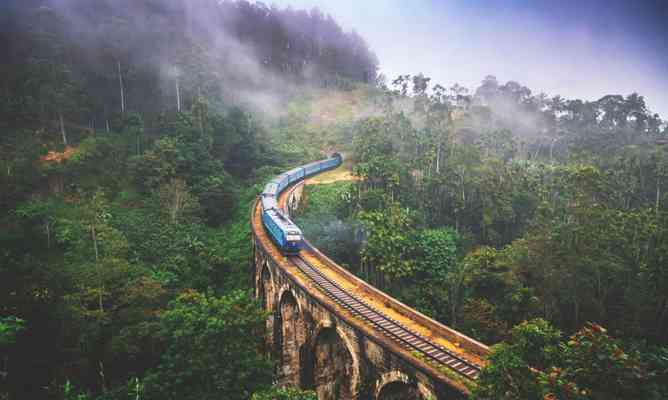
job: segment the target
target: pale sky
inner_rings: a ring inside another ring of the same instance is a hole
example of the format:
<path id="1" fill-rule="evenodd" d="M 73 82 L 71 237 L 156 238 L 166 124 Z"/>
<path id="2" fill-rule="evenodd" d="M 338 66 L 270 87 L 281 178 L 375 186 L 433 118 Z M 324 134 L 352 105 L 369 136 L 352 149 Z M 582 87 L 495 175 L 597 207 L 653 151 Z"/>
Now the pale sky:
<path id="1" fill-rule="evenodd" d="M 535 93 L 559 94 L 568 98 L 595 100 L 607 94 L 629 94 L 635 91 L 644 96 L 651 110 L 668 120 L 668 1 L 576 0 L 549 1 L 545 0 L 452 0 L 448 1 L 424 0 L 268 0 L 267 4 L 304 9 L 318 8 L 334 17 L 346 31 L 355 30 L 363 36 L 379 57 L 382 71 L 390 80 L 400 74 L 422 72 L 445 87 L 457 83 L 473 89 L 487 75 L 495 75 L 500 82 L 515 80 L 528 87 Z"/>

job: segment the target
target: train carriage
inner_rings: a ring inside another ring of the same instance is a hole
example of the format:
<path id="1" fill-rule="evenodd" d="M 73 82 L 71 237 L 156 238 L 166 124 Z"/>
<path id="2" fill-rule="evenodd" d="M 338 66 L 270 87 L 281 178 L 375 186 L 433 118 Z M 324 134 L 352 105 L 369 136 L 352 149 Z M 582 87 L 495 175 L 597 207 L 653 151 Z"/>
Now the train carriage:
<path id="1" fill-rule="evenodd" d="M 302 242 L 302 234 L 300 229 L 286 216 L 279 209 L 272 209 L 267 211 L 263 212 L 262 216 L 263 222 L 276 244 L 281 248 L 284 253 L 289 254 L 295 254 L 299 252 Z"/>
<path id="2" fill-rule="evenodd" d="M 279 191 L 278 190 L 278 186 L 274 181 L 270 181 L 265 187 L 262 193 L 262 197 L 274 196 L 274 197 L 278 196 Z"/>
<path id="3" fill-rule="evenodd" d="M 262 196 L 261 200 L 263 212 L 265 210 L 277 209 L 278 208 L 278 204 L 275 196 Z"/>
<path id="4" fill-rule="evenodd" d="M 327 170 L 335 168 L 339 166 L 341 162 L 340 159 L 336 158 L 332 158 L 322 162 L 322 170 Z"/>
<path id="5" fill-rule="evenodd" d="M 278 186 L 278 193 L 281 193 L 289 184 L 289 176 L 286 174 L 280 174 L 276 179 Z"/>
<path id="6" fill-rule="evenodd" d="M 285 173 L 289 176 L 289 184 L 292 184 L 304 178 L 305 176 L 304 168 L 302 167 L 297 167 Z"/>
<path id="7" fill-rule="evenodd" d="M 314 175 L 323 171 L 338 167 L 342 162 L 342 157 L 336 152 L 331 158 L 311 163 L 295 168 L 280 175 L 271 180 L 265 187 L 260 197 L 262 209 L 262 221 L 269 235 L 282 251 L 287 254 L 298 254 L 303 241 L 302 232 L 278 206 L 278 196 L 289 186 L 307 177 Z"/>
<path id="8" fill-rule="evenodd" d="M 318 173 L 320 170 L 320 162 L 313 162 L 303 166 L 303 167 L 305 171 L 305 176 L 308 177 Z"/>

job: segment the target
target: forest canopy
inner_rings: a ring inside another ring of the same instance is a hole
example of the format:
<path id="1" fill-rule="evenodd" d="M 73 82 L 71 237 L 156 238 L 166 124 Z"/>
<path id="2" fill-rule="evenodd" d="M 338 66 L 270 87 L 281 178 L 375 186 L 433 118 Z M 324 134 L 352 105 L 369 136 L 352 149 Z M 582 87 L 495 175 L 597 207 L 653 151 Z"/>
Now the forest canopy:
<path id="1" fill-rule="evenodd" d="M 360 34 L 344 31 L 332 17 L 319 11 L 274 7 L 260 2 L 204 0 L 5 0 L 0 3 L 0 272 L 0 400 L 27 397 L 82 400 L 171 399 L 315 399 L 313 391 L 276 387 L 279 360 L 266 352 L 266 312 L 254 297 L 247 267 L 251 258 L 249 210 L 264 184 L 276 174 L 335 151 L 343 152 L 354 179 L 307 189 L 307 205 L 297 219 L 309 239 L 358 276 L 439 321 L 494 347 L 473 398 L 579 399 L 660 399 L 668 397 L 668 124 L 647 106 L 642 93 L 609 94 L 593 101 L 540 94 L 518 82 L 486 76 L 475 89 L 440 86 L 423 74 L 379 77 L 379 61 Z"/>
<path id="2" fill-rule="evenodd" d="M 0 5 L 0 51 L 3 55 L 0 83 L 0 91 L 5 94 L 0 101 L 0 122 L 12 126 L 57 124 L 61 116 L 67 125 L 104 129 L 117 123 L 119 113 L 130 110 L 140 113 L 149 126 L 153 127 L 160 113 L 167 110 L 189 109 L 199 96 L 207 98 L 267 107 L 268 98 L 284 91 L 293 84 L 337 85 L 345 81 L 375 82 L 378 60 L 361 36 L 353 32 L 344 32 L 334 19 L 315 8 L 309 11 L 269 7 L 260 2 L 203 0 L 194 2 L 182 0 L 108 0 L 96 1 L 74 0 L 7 0 Z"/>

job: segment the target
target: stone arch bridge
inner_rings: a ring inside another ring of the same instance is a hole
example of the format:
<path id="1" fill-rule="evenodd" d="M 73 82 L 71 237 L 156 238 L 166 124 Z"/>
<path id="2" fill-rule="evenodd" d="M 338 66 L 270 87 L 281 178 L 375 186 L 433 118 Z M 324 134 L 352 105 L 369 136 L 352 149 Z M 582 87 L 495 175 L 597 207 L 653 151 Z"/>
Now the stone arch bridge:
<path id="1" fill-rule="evenodd" d="M 267 320 L 267 348 L 277 362 L 279 384 L 316 390 L 319 400 L 351 399 L 464 399 L 476 378 L 489 350 L 486 346 L 427 317 L 379 291 L 353 275 L 311 246 L 301 251 L 299 259 L 285 256 L 277 249 L 264 230 L 260 219 L 260 207 L 256 203 L 252 218 L 253 262 L 252 268 L 256 294 L 270 315 Z M 303 182 L 285 190 L 278 203 L 288 212 L 293 212 L 299 205 L 303 190 Z"/>

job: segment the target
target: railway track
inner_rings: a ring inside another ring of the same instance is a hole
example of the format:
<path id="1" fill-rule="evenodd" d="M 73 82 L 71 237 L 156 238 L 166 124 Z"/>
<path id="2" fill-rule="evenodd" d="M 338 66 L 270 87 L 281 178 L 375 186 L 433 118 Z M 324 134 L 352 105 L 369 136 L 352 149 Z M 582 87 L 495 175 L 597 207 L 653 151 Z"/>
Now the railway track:
<path id="1" fill-rule="evenodd" d="M 289 256 L 288 260 L 296 266 L 307 276 L 320 287 L 325 294 L 336 303 L 357 317 L 370 323 L 375 329 L 388 337 L 408 351 L 418 353 L 426 359 L 448 368 L 462 376 L 473 380 L 479 376 L 481 367 L 474 363 L 451 351 L 433 343 L 362 301 L 354 297 L 334 281 L 327 277 L 299 256 Z"/>

